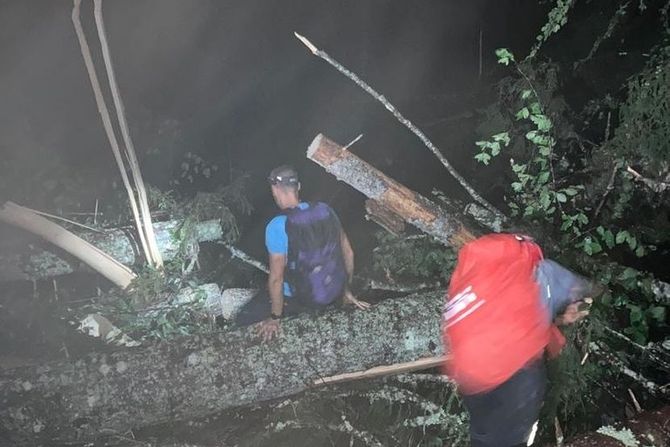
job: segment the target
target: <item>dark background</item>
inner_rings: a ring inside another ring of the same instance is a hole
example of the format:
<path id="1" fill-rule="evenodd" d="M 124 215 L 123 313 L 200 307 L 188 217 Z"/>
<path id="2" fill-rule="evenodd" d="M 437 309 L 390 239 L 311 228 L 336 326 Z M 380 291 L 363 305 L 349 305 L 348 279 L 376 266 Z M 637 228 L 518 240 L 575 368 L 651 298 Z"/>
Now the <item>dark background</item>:
<path id="1" fill-rule="evenodd" d="M 363 132 L 364 136 L 351 150 L 391 176 L 426 194 L 433 186 L 461 191 L 429 151 L 378 103 L 327 64 L 311 55 L 292 33 L 298 31 L 371 84 L 428 134 L 456 167 L 468 175 L 475 149 L 471 121 L 452 119 L 477 107 L 484 86 L 497 76 L 494 48 L 507 47 L 525 53 L 545 18 L 547 5 L 534 1 L 334 1 L 109 0 L 103 3 L 106 27 L 118 81 L 146 182 L 167 190 L 187 151 L 221 167 L 217 181 L 228 182 L 231 173 L 249 172 L 251 184 L 247 194 L 257 210 L 243 224 L 242 246 L 256 255 L 263 255 L 262 228 L 275 209 L 263 178 L 273 166 L 291 162 L 301 171 L 305 198 L 327 200 L 339 211 L 356 247 L 370 237 L 374 226 L 363 223 L 363 197 L 306 159 L 304 153 L 319 131 L 344 145 Z M 120 179 L 98 113 L 71 20 L 71 0 L 7 0 L 0 2 L 0 149 L 3 161 L 14 165 L 26 179 L 57 156 L 67 166 L 59 177 L 65 181 L 69 174 L 86 178 L 76 195 L 81 208 L 91 210 L 107 186 Z M 83 1 L 82 20 L 97 63 L 101 83 L 106 83 L 93 16 L 92 1 Z M 483 78 L 479 80 L 479 30 L 483 33 Z M 55 209 L 57 204 L 32 204 L 29 193 L 22 205 Z M 491 185 L 479 184 L 484 195 Z M 6 190 L 7 199 L 19 200 Z"/>

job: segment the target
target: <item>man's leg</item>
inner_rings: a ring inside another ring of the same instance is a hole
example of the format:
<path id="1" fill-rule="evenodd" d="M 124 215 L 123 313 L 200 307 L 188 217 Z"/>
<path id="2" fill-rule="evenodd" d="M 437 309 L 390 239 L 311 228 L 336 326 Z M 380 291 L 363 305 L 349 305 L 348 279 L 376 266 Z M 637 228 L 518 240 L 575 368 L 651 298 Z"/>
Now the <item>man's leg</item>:
<path id="1" fill-rule="evenodd" d="M 506 447 L 518 445 L 525 445 L 538 418 L 544 397 L 546 385 L 546 374 L 544 360 L 540 359 L 522 369 L 505 382 L 493 390 L 486 393 L 467 396 L 463 396 L 463 401 L 470 415 L 470 423 L 471 445 L 475 447 Z"/>

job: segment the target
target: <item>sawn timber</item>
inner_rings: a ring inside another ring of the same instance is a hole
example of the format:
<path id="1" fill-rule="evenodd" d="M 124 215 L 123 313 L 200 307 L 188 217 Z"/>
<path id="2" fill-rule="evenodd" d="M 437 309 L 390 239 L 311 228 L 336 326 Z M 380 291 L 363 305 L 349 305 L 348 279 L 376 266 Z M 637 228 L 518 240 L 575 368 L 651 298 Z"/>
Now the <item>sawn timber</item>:
<path id="1" fill-rule="evenodd" d="M 383 301 L 368 311 L 333 309 L 321 314 L 303 316 L 283 322 L 281 337 L 268 343 L 261 342 L 253 327 L 205 335 L 187 337 L 149 346 L 104 353 L 92 353 L 82 358 L 0 371 L 0 444 L 91 439 L 100 434 L 122 433 L 135 427 L 199 417 L 237 406 L 284 397 L 305 390 L 323 377 L 442 354 L 439 325 L 443 293 L 434 292 Z"/>

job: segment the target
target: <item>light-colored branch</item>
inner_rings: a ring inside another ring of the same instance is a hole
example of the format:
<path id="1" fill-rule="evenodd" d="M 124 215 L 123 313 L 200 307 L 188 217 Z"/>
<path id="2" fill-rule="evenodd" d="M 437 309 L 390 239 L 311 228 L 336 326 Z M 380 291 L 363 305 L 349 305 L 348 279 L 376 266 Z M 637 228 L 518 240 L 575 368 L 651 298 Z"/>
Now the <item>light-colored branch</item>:
<path id="1" fill-rule="evenodd" d="M 638 172 L 630 166 L 627 166 L 627 172 L 631 174 L 635 179 L 635 180 L 640 181 L 646 185 L 650 189 L 655 192 L 660 193 L 670 188 L 670 183 L 658 180 L 650 179 L 643 176 Z"/>
<path id="2" fill-rule="evenodd" d="M 614 183 L 616 178 L 616 174 L 620 168 L 619 162 L 615 162 L 612 171 L 605 191 L 594 213 L 594 217 L 598 216 L 608 197 L 611 192 L 614 188 Z"/>
<path id="3" fill-rule="evenodd" d="M 101 89 L 99 80 L 95 70 L 90 49 L 81 24 L 80 15 L 81 0 L 73 0 L 74 4 L 72 14 L 72 19 L 81 50 L 82 55 L 93 90 L 97 108 L 102 120 L 103 126 L 113 152 L 115 160 L 119 169 L 123 184 L 127 192 L 132 213 L 137 227 L 141 245 L 145 257 L 150 260 L 148 244 L 142 228 L 142 224 L 136 199 L 126 171 L 119 146 L 118 141 L 114 132 L 108 108 Z"/>
<path id="4" fill-rule="evenodd" d="M 95 20 L 110 88 L 116 111 L 119 124 L 126 148 L 126 153 L 130 166 L 130 168 L 138 195 L 142 227 L 145 233 L 148 247 L 148 253 L 153 265 L 157 267 L 162 267 L 163 263 L 161 255 L 158 247 L 153 229 L 146 191 L 125 115 L 124 108 L 114 71 L 103 19 L 102 10 L 102 0 L 94 0 L 94 10 Z"/>
<path id="5" fill-rule="evenodd" d="M 125 289 L 135 277 L 134 273 L 122 264 L 101 250 L 70 232 L 64 228 L 31 211 L 12 202 L 6 202 L 0 209 L 0 221 L 16 226 L 39 236 L 66 251 L 84 262 L 118 286 Z"/>
<path id="6" fill-rule="evenodd" d="M 377 290 L 404 293 L 416 293 L 422 291 L 436 289 L 440 287 L 439 282 L 431 283 L 405 284 L 393 284 L 385 283 L 372 279 L 367 279 L 365 282 L 366 287 L 373 290 Z"/>
<path id="7" fill-rule="evenodd" d="M 499 217 L 506 220 L 504 214 L 498 210 L 491 204 L 478 194 L 472 186 L 461 176 L 440 151 L 425 134 L 399 112 L 394 105 L 389 102 L 386 98 L 375 90 L 353 72 L 346 68 L 330 56 L 324 51 L 319 49 L 306 38 L 296 32 L 295 35 L 314 55 L 324 60 L 348 78 L 382 104 L 402 124 L 421 140 L 424 145 L 434 154 L 451 175 L 455 178 L 474 200 L 494 213 Z"/>
<path id="8" fill-rule="evenodd" d="M 264 272 L 269 274 L 269 270 L 267 266 L 261 262 L 253 258 L 241 250 L 227 243 L 221 241 L 217 242 L 227 248 L 233 257 L 237 258 L 246 263 Z"/>
<path id="9" fill-rule="evenodd" d="M 356 380 L 375 378 L 393 374 L 398 374 L 427 369 L 442 365 L 446 360 L 447 356 L 440 356 L 436 357 L 429 357 L 410 362 L 399 363 L 397 364 L 380 366 L 363 371 L 335 375 L 328 377 L 322 377 L 313 382 L 314 386 L 339 383 Z"/>
<path id="10" fill-rule="evenodd" d="M 670 373 L 670 363 L 661 358 L 653 352 L 651 348 L 642 345 L 634 341 L 625 335 L 619 332 L 612 329 L 604 324 L 600 323 L 598 324 L 603 330 L 603 331 L 613 336 L 618 339 L 623 341 L 634 347 L 640 351 L 648 357 L 648 359 L 655 363 Z"/>
<path id="11" fill-rule="evenodd" d="M 627 376 L 642 386 L 649 392 L 654 395 L 666 395 L 670 394 L 670 390 L 657 384 L 639 373 L 631 369 L 622 361 L 612 354 L 607 352 L 606 348 L 599 343 L 595 342 L 591 342 L 589 345 L 591 352 L 593 352 L 616 368 L 619 372 Z"/>
<path id="12" fill-rule="evenodd" d="M 69 219 L 56 215 L 24 207 L 25 208 L 36 214 L 65 222 L 94 232 L 101 233 L 105 233 L 102 230 L 91 227 Z"/>

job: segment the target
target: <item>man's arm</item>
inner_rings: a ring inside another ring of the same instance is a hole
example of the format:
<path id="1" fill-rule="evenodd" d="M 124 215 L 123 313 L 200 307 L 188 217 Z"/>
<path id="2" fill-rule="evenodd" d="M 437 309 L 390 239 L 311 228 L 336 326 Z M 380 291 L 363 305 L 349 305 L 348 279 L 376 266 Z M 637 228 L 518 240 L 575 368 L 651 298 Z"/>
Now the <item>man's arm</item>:
<path id="1" fill-rule="evenodd" d="M 274 316 L 279 317 L 283 315 L 284 300 L 283 289 L 284 275 L 284 271 L 286 263 L 286 255 L 281 254 L 269 253 L 269 267 L 270 271 L 268 279 L 268 290 L 271 302 L 271 312 Z M 280 326 L 279 320 L 271 317 L 260 323 L 258 331 L 264 341 L 268 341 L 272 339 L 278 334 Z"/>
<path id="2" fill-rule="evenodd" d="M 347 236 L 344 230 L 341 230 L 341 236 L 340 238 L 345 270 L 347 274 L 347 282 L 345 285 L 345 290 L 343 299 L 345 303 L 353 305 L 360 309 L 364 310 L 369 308 L 370 304 L 364 301 L 359 300 L 354 297 L 350 289 L 353 278 L 354 266 L 354 252 Z"/>
<path id="3" fill-rule="evenodd" d="M 343 257 L 345 270 L 348 277 L 347 290 L 351 284 L 353 279 L 354 263 L 354 253 L 349 240 L 344 230 L 341 230 L 341 246 Z"/>
<path id="4" fill-rule="evenodd" d="M 268 279 L 268 289 L 271 301 L 271 310 L 273 315 L 281 316 L 283 312 L 284 297 L 283 294 L 284 272 L 286 261 L 286 256 L 282 254 L 269 253 L 269 267 L 270 271 Z"/>

